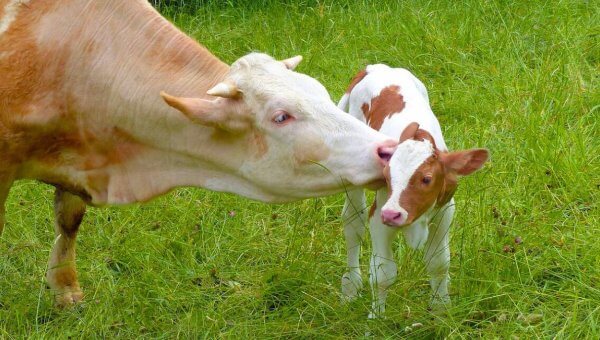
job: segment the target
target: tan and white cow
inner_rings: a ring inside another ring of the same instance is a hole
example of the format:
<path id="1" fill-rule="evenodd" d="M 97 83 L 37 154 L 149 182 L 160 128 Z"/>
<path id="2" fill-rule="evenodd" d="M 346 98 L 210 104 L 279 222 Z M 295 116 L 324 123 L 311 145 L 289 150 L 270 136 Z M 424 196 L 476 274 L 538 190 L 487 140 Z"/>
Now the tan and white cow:
<path id="1" fill-rule="evenodd" d="M 228 192 L 267 202 L 283 202 L 335 193 L 351 187 L 383 183 L 381 157 L 386 157 L 384 145 L 397 144 L 345 114 L 332 102 L 325 88 L 314 79 L 293 71 L 301 57 L 277 61 L 265 54 L 253 53 L 239 59 L 229 67 L 162 17 L 144 0 L 0 0 L 0 232 L 4 221 L 4 203 L 13 181 L 27 177 L 55 185 L 56 241 L 51 255 L 47 277 L 51 288 L 57 293 L 57 303 L 64 305 L 79 301 L 82 297 L 75 266 L 75 238 L 87 205 L 98 206 L 146 201 L 180 186 L 193 186 Z"/>
<path id="2" fill-rule="evenodd" d="M 476 149 L 448 152 L 439 123 L 430 107 L 426 87 L 408 70 L 378 64 L 369 66 L 357 75 L 338 105 L 355 117 L 387 135 L 400 141 L 398 147 L 391 147 L 388 154 L 392 154 L 384 169 L 387 187 L 378 191 L 368 217 L 372 242 L 372 255 L 370 263 L 370 280 L 373 296 L 373 303 L 370 317 L 375 317 L 384 313 L 388 287 L 395 281 L 397 273 L 392 244 L 398 233 L 402 231 L 409 246 L 414 249 L 425 247 L 424 260 L 433 292 L 432 306 L 441 307 L 450 301 L 447 288 L 450 256 L 448 231 L 455 211 L 453 195 L 457 185 L 457 177 L 470 174 L 482 167 L 489 155 L 487 149 Z M 348 193 L 343 212 L 344 230 L 347 244 L 348 270 L 342 277 L 342 292 L 345 298 L 350 300 L 356 297 L 363 286 L 359 264 L 360 248 L 364 233 L 366 203 L 363 189 L 356 189 Z"/>

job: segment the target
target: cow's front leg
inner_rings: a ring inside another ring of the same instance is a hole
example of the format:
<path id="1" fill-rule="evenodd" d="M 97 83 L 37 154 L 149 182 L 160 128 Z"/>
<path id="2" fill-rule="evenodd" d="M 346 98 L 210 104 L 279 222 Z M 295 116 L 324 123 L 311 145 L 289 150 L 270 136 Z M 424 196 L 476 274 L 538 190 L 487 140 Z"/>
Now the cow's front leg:
<path id="1" fill-rule="evenodd" d="M 79 197 L 57 188 L 55 194 L 55 240 L 50 257 L 47 275 L 47 279 L 50 287 L 55 294 L 55 301 L 58 306 L 65 307 L 76 303 L 84 298 L 78 281 L 75 260 L 76 260 L 75 247 L 77 233 L 86 210 L 86 203 Z"/>
<path id="2" fill-rule="evenodd" d="M 365 227 L 366 205 L 364 189 L 355 189 L 347 193 L 346 201 L 342 213 L 347 251 L 347 272 L 342 275 L 342 286 L 341 288 L 344 300 L 351 301 L 357 297 L 363 285 L 362 282 L 361 271 L 359 265 L 360 251 L 365 232 Z"/>
<path id="3" fill-rule="evenodd" d="M 450 260 L 449 239 L 449 231 L 455 209 L 453 199 L 444 207 L 442 207 L 434 219 L 431 225 L 429 234 L 425 249 L 424 260 L 427 271 L 430 277 L 430 281 L 432 292 L 431 308 L 435 311 L 442 311 L 449 305 L 450 301 L 448 290 Z"/>

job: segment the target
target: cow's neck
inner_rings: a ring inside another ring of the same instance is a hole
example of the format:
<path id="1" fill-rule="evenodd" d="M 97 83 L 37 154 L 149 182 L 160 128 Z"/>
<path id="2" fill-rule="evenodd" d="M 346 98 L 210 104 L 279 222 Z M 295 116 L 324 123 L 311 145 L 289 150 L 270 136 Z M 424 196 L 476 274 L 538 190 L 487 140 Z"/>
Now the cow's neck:
<path id="1" fill-rule="evenodd" d="M 59 185 L 68 185 L 88 196 L 91 202 L 97 204 L 121 204 L 147 200 L 178 186 L 197 186 L 226 191 L 234 191 L 251 196 L 260 195 L 252 185 L 234 174 L 248 151 L 245 137 L 227 135 L 193 123 L 163 102 L 159 94 L 161 90 L 180 96 L 204 96 L 207 90 L 223 78 L 229 68 L 204 48 L 180 32 L 151 8 L 146 1 L 120 1 L 71 2 L 72 6 L 59 7 L 44 20 L 40 21 L 38 38 L 41 48 L 57 58 L 55 64 L 47 70 L 50 77 L 60 77 L 64 88 L 56 89 L 61 100 L 56 116 L 60 125 L 78 131 L 76 148 L 65 145 L 59 161 L 51 165 L 45 159 L 43 164 L 36 162 L 31 176 Z M 66 134 L 64 127 L 59 133 Z"/>

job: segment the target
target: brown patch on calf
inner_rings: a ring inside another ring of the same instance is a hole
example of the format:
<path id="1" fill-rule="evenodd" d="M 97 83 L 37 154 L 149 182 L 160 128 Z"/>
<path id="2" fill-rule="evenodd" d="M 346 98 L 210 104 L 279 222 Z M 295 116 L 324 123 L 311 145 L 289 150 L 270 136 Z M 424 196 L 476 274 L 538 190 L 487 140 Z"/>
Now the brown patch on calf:
<path id="1" fill-rule="evenodd" d="M 365 102 L 361 107 L 368 125 L 374 129 L 379 130 L 381 127 L 385 118 L 392 116 L 394 114 L 399 113 L 405 108 L 405 103 L 401 94 L 399 93 L 400 87 L 396 85 L 391 85 L 383 88 L 379 95 L 371 99 L 370 105 Z"/>
<path id="2" fill-rule="evenodd" d="M 399 205 L 408 212 L 407 220 L 407 224 L 411 223 L 418 218 L 424 213 L 436 202 L 445 182 L 445 171 L 443 166 L 439 161 L 437 155 L 432 155 L 422 164 L 418 167 L 409 180 L 408 187 L 401 193 L 399 201 Z M 430 182 L 426 184 L 423 180 L 425 177 L 430 178 Z"/>
<path id="3" fill-rule="evenodd" d="M 436 204 L 437 207 L 442 207 L 448 203 L 452 198 L 457 188 L 458 182 L 457 174 L 451 171 L 446 171 L 444 179 L 444 184 L 438 196 Z"/>
<path id="4" fill-rule="evenodd" d="M 367 71 L 365 70 L 361 70 L 354 76 L 349 85 L 345 93 L 349 94 L 358 83 L 363 80 L 366 75 L 367 75 Z"/>
<path id="5" fill-rule="evenodd" d="M 438 149 L 431 134 L 427 130 L 417 129 L 414 134 L 414 139 L 420 141 L 429 140 L 434 149 L 434 153 L 418 167 L 409 180 L 408 187 L 400 194 L 399 205 L 408 212 L 407 224 L 410 224 L 434 205 L 439 208 L 445 206 L 452 198 L 457 188 L 458 182 L 458 176 L 468 175 L 480 169 L 489 157 L 489 152 L 485 149 L 474 149 L 450 152 L 443 152 Z M 424 178 L 429 179 L 424 182 Z"/>
<path id="6" fill-rule="evenodd" d="M 401 143 L 409 139 L 414 139 L 417 131 L 419 128 L 419 124 L 415 122 L 411 122 L 413 123 L 408 124 L 402 132 L 400 136 L 399 141 Z"/>

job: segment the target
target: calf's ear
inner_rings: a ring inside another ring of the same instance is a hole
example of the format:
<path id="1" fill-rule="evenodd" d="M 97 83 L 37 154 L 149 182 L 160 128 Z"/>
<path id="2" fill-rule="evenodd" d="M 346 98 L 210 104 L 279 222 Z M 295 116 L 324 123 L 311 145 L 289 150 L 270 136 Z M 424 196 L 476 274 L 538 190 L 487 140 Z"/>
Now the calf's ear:
<path id="1" fill-rule="evenodd" d="M 418 130 L 420 125 L 416 122 L 412 122 L 407 126 L 405 128 L 402 132 L 400 136 L 399 141 L 401 143 L 409 139 L 413 139 L 415 136 Z"/>
<path id="2" fill-rule="evenodd" d="M 193 122 L 203 125 L 221 129 L 227 131 L 236 132 L 247 130 L 251 127 L 251 115 L 244 110 L 244 105 L 243 100 L 239 99 L 219 98 L 212 100 L 208 100 L 197 98 L 178 97 L 170 95 L 165 92 L 161 92 L 161 96 L 168 105 L 178 110 Z"/>
<path id="3" fill-rule="evenodd" d="M 459 175 L 463 176 L 468 175 L 480 169 L 489 158 L 489 151 L 486 149 L 471 149 L 469 150 L 457 151 L 446 153 L 440 153 L 440 160 L 446 167 L 455 171 Z"/>

